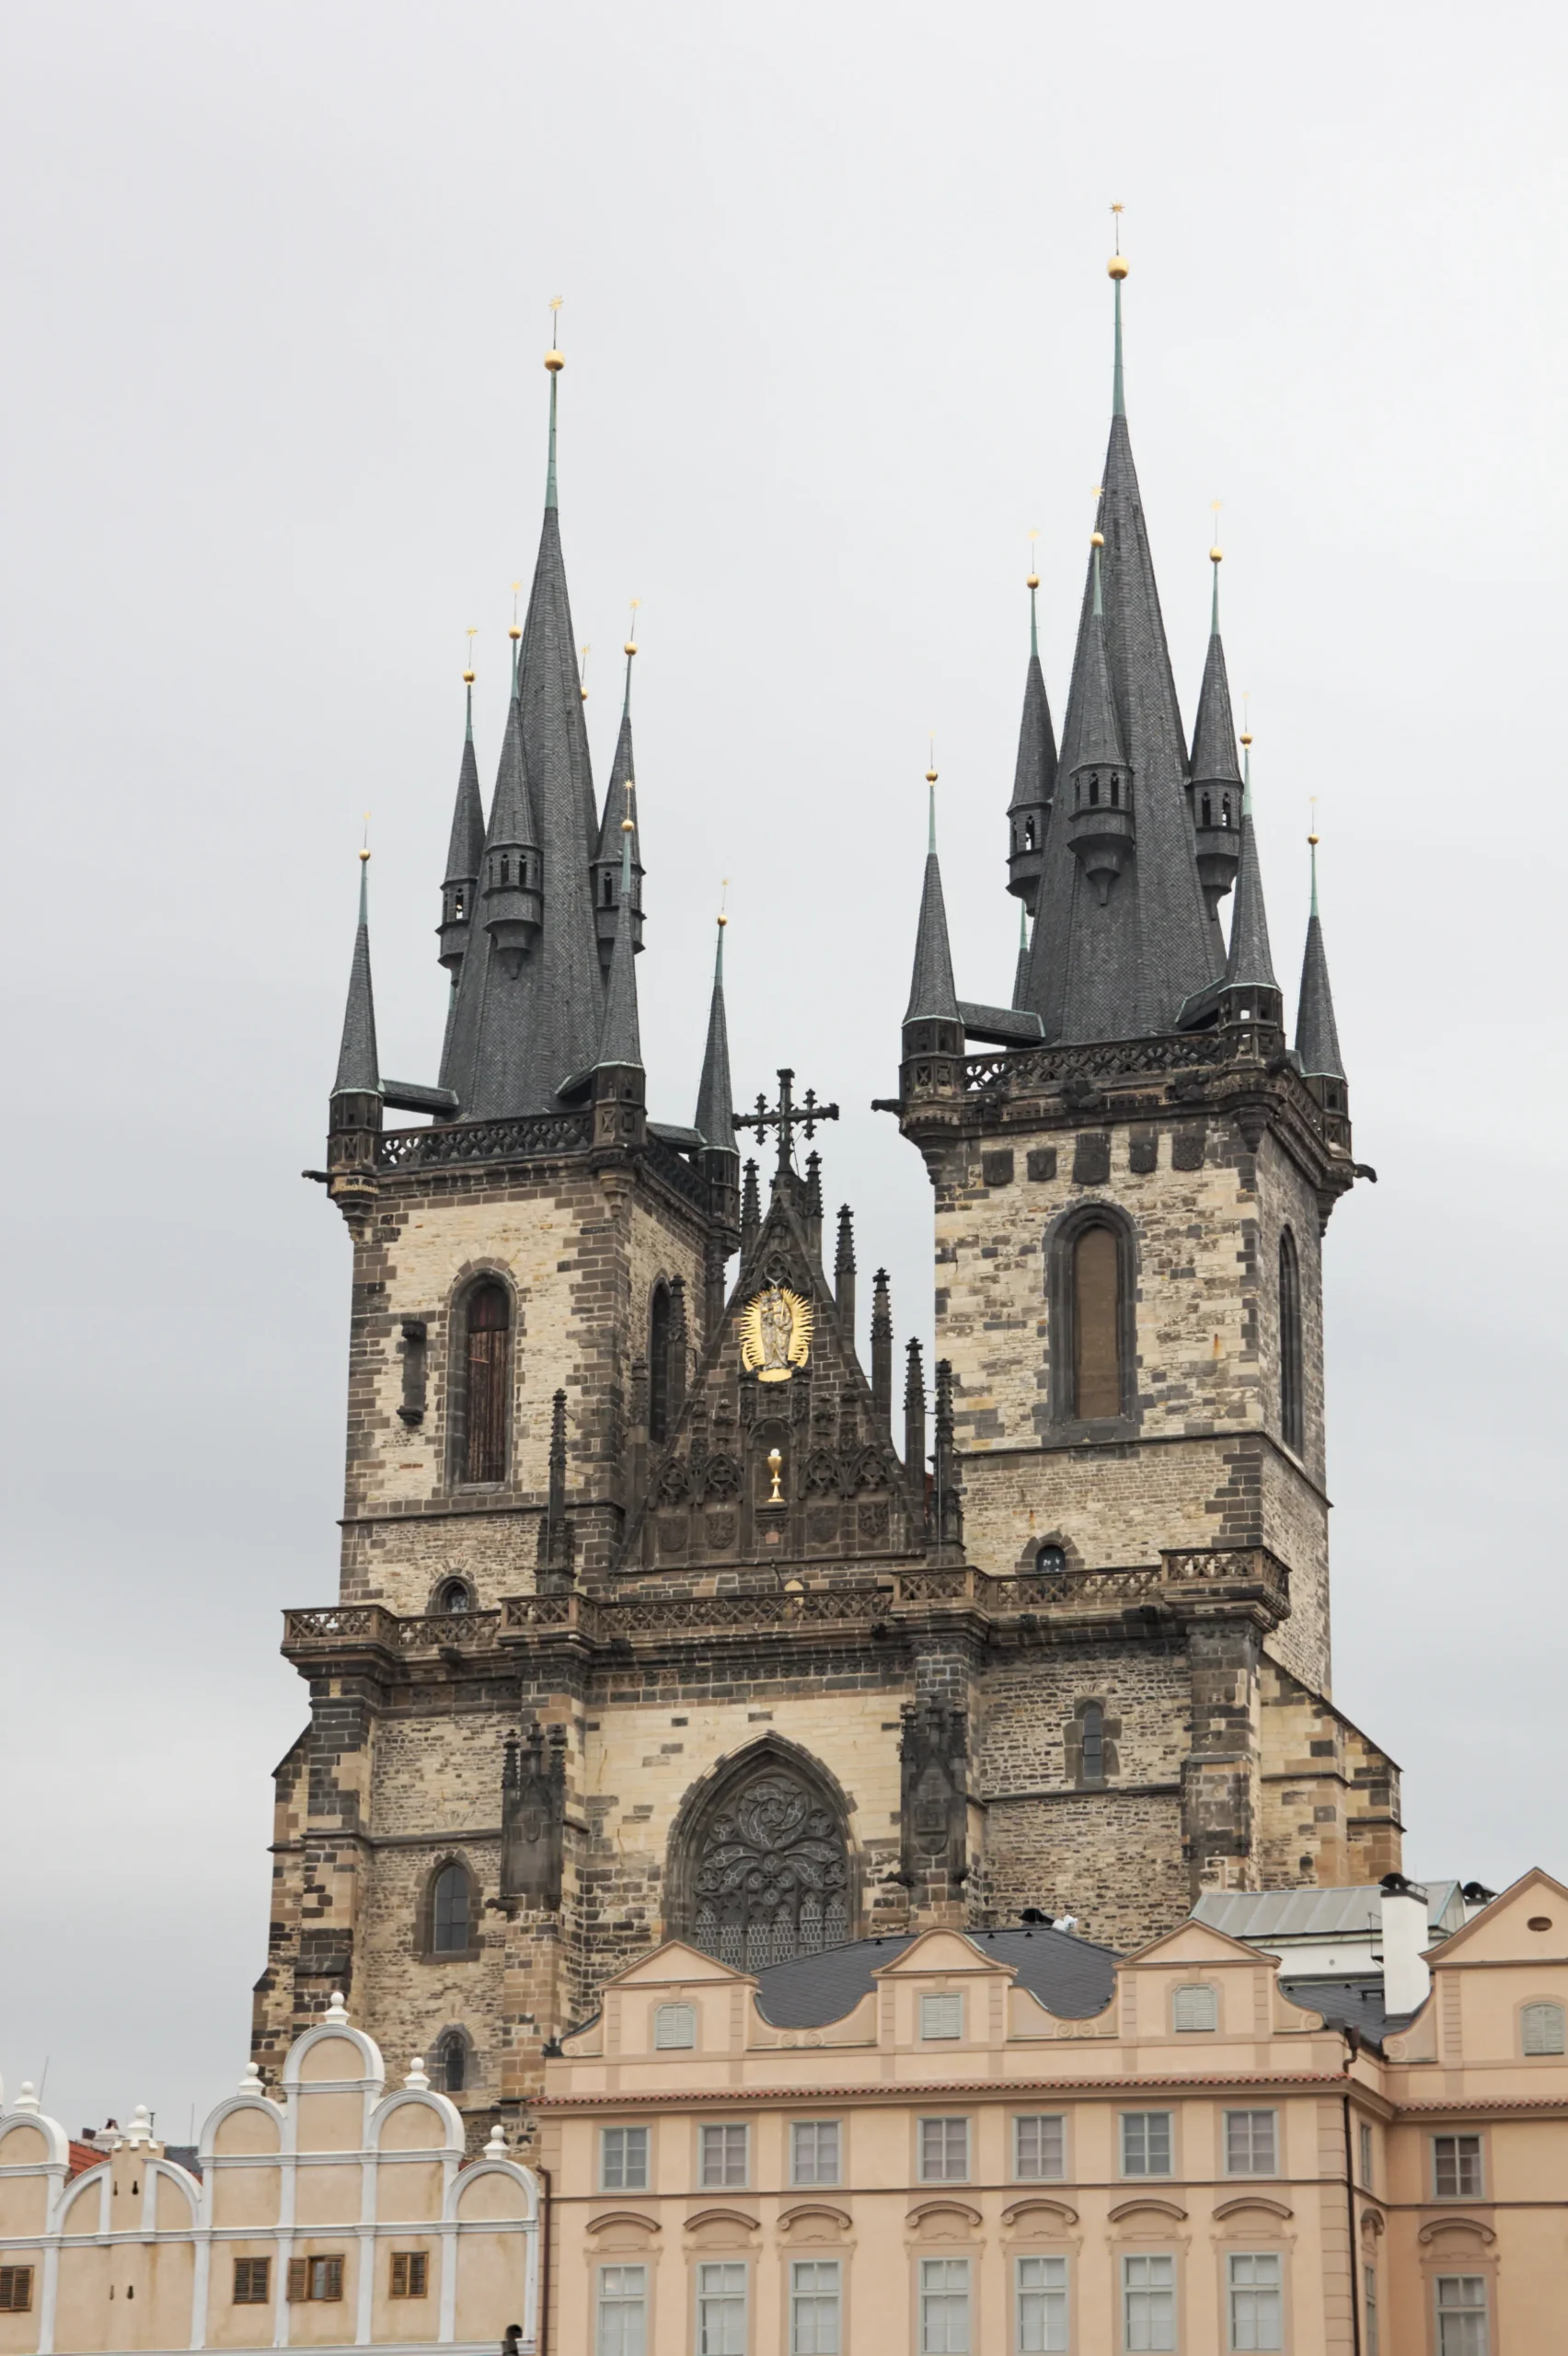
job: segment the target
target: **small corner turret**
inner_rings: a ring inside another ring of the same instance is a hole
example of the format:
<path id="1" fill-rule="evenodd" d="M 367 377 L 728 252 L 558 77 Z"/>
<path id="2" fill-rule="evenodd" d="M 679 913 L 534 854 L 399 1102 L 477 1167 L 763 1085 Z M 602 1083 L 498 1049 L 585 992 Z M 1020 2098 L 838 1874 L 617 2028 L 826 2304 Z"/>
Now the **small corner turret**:
<path id="1" fill-rule="evenodd" d="M 1019 896 L 1029 915 L 1037 907 L 1047 825 L 1055 791 L 1057 751 L 1038 646 L 1037 595 L 1040 578 L 1032 564 L 1027 581 L 1030 597 L 1030 649 L 1012 797 L 1009 809 L 1009 891 Z"/>
<path id="2" fill-rule="evenodd" d="M 1124 752 L 1112 689 L 1105 643 L 1101 570 L 1102 534 L 1097 528 L 1091 537 L 1092 602 L 1080 678 L 1079 728 L 1074 754 L 1066 822 L 1068 844 L 1102 908 L 1133 854 L 1136 837 L 1133 803 L 1133 772 Z"/>
<path id="3" fill-rule="evenodd" d="M 935 787 L 938 774 L 933 764 L 926 773 L 928 791 L 928 846 L 910 993 L 904 1019 L 900 1097 L 905 1105 L 956 1099 L 960 1091 L 965 1033 L 955 987 L 936 837 Z"/>
<path id="4" fill-rule="evenodd" d="M 1243 786 L 1237 760 L 1236 739 L 1224 651 L 1219 629 L 1218 583 L 1223 550 L 1216 545 L 1210 549 L 1213 580 L 1210 635 L 1193 733 L 1189 795 L 1199 875 L 1210 920 L 1217 924 L 1218 905 L 1233 886 L 1239 858 L 1239 824 Z"/>
<path id="5" fill-rule="evenodd" d="M 621 868 L 619 826 L 624 815 L 634 821 L 631 901 L 632 938 L 635 952 L 643 948 L 642 865 L 640 859 L 640 834 L 636 796 L 630 709 L 632 662 L 638 651 L 635 637 L 629 635 L 625 644 L 626 679 L 621 721 L 603 809 L 596 853 L 591 867 L 596 935 L 602 966 L 608 974 L 618 921 Z"/>
<path id="6" fill-rule="evenodd" d="M 442 899 L 442 915 L 438 931 L 440 963 L 448 970 L 455 986 L 469 943 L 485 850 L 485 820 L 478 780 L 473 733 L 473 687 L 475 674 L 471 666 L 465 669 L 466 728 Z"/>
<path id="7" fill-rule="evenodd" d="M 376 1199 L 376 1146 L 383 1121 L 383 1099 L 378 1062 L 368 930 L 368 851 L 362 849 L 358 918 L 338 1067 L 329 1103 L 328 1169 L 329 1195 L 352 1225 Z"/>

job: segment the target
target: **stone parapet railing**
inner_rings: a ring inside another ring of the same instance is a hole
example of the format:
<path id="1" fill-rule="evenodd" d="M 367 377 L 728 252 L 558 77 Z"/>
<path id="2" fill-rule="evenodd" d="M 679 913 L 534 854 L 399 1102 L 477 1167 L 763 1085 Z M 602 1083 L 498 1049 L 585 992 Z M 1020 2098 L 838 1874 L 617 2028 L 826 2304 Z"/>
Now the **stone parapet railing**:
<path id="1" fill-rule="evenodd" d="M 399 1615 L 376 1603 L 285 1611 L 284 1652 L 371 1646 L 394 1654 L 435 1652 L 453 1647 L 467 1651 L 494 1647 L 502 1618 L 500 1611 L 409 1616 Z"/>
<path id="2" fill-rule="evenodd" d="M 375 1165 L 378 1172 L 444 1167 L 484 1161 L 518 1160 L 585 1150 L 592 1138 L 592 1113 L 582 1111 L 508 1119 L 439 1122 L 420 1129 L 385 1132 L 376 1138 Z"/>

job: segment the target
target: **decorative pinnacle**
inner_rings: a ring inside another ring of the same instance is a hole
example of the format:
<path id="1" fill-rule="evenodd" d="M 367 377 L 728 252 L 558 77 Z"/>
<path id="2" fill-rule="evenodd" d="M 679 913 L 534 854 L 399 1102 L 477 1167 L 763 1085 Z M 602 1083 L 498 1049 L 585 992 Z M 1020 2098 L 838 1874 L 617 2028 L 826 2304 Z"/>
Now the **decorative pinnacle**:
<path id="1" fill-rule="evenodd" d="M 1218 595 L 1219 566 L 1223 560 L 1223 550 L 1217 542 L 1217 514 L 1223 502 L 1216 499 L 1210 503 L 1216 519 L 1215 542 L 1209 549 L 1209 557 L 1213 570 L 1213 583 L 1211 611 L 1211 635 L 1217 636 L 1219 629 Z"/>
<path id="2" fill-rule="evenodd" d="M 1097 531 L 1091 537 L 1092 588 L 1092 601 L 1091 609 L 1093 616 L 1103 618 L 1101 572 L 1101 552 L 1103 546 L 1103 536 Z"/>
<path id="3" fill-rule="evenodd" d="M 1030 594 L 1031 608 L 1031 657 L 1038 657 L 1037 592 L 1040 583 L 1035 559 L 1034 545 L 1038 538 L 1038 530 L 1031 529 L 1029 536 L 1031 545 L 1030 559 L 1031 567 L 1026 583 Z"/>
<path id="4" fill-rule="evenodd" d="M 554 342 L 553 331 L 557 324 L 556 317 L 563 298 L 551 298 L 552 324 L 552 344 L 545 358 L 545 364 L 549 375 L 549 413 L 546 503 L 547 511 L 558 506 L 557 487 L 557 425 L 559 373 L 564 366 L 564 357 Z"/>
<path id="5" fill-rule="evenodd" d="M 1239 740 L 1244 748 L 1249 747 L 1253 740 L 1250 725 L 1250 691 L 1243 690 L 1243 727 Z"/>
<path id="6" fill-rule="evenodd" d="M 1316 818 L 1316 795 L 1309 798 L 1310 818 L 1310 830 L 1307 838 L 1309 848 L 1310 875 L 1310 916 L 1317 918 L 1319 913 L 1316 860 L 1316 850 L 1320 841 Z"/>
<path id="7" fill-rule="evenodd" d="M 551 328 L 551 346 L 545 355 L 544 364 L 553 376 L 564 367 L 564 356 L 557 346 L 556 334 L 559 324 L 559 311 L 565 298 L 556 297 L 550 299 L 549 306 L 552 314 Z"/>
<path id="8" fill-rule="evenodd" d="M 589 691 L 586 682 L 588 660 L 591 651 L 591 645 L 585 642 L 581 650 L 580 676 L 580 694 L 582 701 L 587 702 Z"/>
<path id="9" fill-rule="evenodd" d="M 478 626 L 469 626 L 466 634 L 468 642 L 467 652 L 467 665 L 462 676 L 466 685 L 471 688 L 476 677 L 476 673 L 473 664 L 473 649 L 472 642 L 478 632 Z"/>
<path id="10" fill-rule="evenodd" d="M 630 621 L 628 625 L 628 635 L 623 650 L 629 661 L 639 651 L 636 637 L 636 618 L 640 600 L 634 597 L 630 602 Z"/>
<path id="11" fill-rule="evenodd" d="M 513 602 L 513 614 L 508 634 L 512 641 L 516 641 L 521 639 L 522 629 L 518 618 L 518 600 L 522 584 L 520 581 L 515 581 L 512 583 Z"/>
<path id="12" fill-rule="evenodd" d="M 1128 273 L 1129 265 L 1120 252 L 1120 216 L 1124 208 L 1120 203 L 1113 203 L 1111 208 L 1115 223 L 1115 250 L 1106 266 L 1114 286 L 1114 339 L 1113 416 L 1125 416 L 1123 348 L 1122 284 Z"/>

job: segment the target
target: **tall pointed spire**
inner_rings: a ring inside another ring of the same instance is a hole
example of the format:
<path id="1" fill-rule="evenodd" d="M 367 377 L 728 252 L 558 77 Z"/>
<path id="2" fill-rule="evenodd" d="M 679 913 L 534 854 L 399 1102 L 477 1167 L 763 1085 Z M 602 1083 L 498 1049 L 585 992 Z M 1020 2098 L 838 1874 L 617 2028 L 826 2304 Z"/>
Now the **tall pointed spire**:
<path id="1" fill-rule="evenodd" d="M 1213 582 L 1210 633 L 1193 732 L 1189 794 L 1197 864 L 1211 928 L 1211 953 L 1216 973 L 1224 968 L 1224 944 L 1216 916 L 1220 902 L 1233 886 L 1239 852 L 1239 821 L 1242 790 L 1227 666 L 1219 628 L 1218 586 L 1223 550 L 1216 544 L 1210 550 Z"/>
<path id="2" fill-rule="evenodd" d="M 1030 913 L 1036 907 L 1045 834 L 1057 777 L 1057 750 L 1038 649 L 1037 600 L 1039 579 L 1032 559 L 1027 583 L 1030 597 L 1030 647 L 1012 797 L 1009 809 L 1009 890 L 1019 895 Z"/>
<path id="3" fill-rule="evenodd" d="M 727 917 L 721 913 L 717 920 L 717 939 L 710 1010 L 694 1125 L 709 1149 L 735 1152 L 735 1138 L 723 976 L 723 948 Z"/>
<path id="4" fill-rule="evenodd" d="M 1345 1080 L 1319 912 L 1316 858 L 1319 837 L 1315 830 L 1309 837 L 1311 864 L 1311 897 L 1298 1004 L 1296 1051 L 1303 1074 L 1309 1079 Z"/>
<path id="5" fill-rule="evenodd" d="M 1049 1041 L 1087 1041 L 1161 1034 L 1175 1029 L 1182 1006 L 1215 979 L 1215 950 L 1199 880 L 1187 800 L 1187 747 L 1174 687 L 1125 414 L 1121 344 L 1121 292 L 1128 266 L 1118 251 L 1108 265 L 1115 292 L 1116 331 L 1113 419 L 1096 517 L 1101 559 L 1087 569 L 1074 670 L 1063 727 L 1055 814 L 1046 837 L 1026 999 Z M 1107 699 L 1116 720 L 1124 787 L 1130 770 L 1136 837 L 1122 870 L 1101 895 L 1103 870 L 1085 868 L 1060 818 L 1067 800 L 1066 777 L 1089 783 Z"/>
<path id="6" fill-rule="evenodd" d="M 617 1067 L 641 1068 L 638 1001 L 631 929 L 631 872 L 634 822 L 628 814 L 622 821 L 622 855 L 617 928 L 605 994 L 596 1064 L 598 1068 Z"/>
<path id="7" fill-rule="evenodd" d="M 368 849 L 362 849 L 358 919 L 333 1097 L 348 1094 L 379 1095 L 380 1085 L 368 931 Z"/>
<path id="8" fill-rule="evenodd" d="M 620 818 L 629 814 L 635 825 L 632 877 L 633 945 L 639 951 L 643 945 L 642 875 L 640 819 L 635 792 L 630 703 L 632 664 L 638 650 L 635 637 L 629 634 L 625 647 L 626 682 L 618 736 L 605 792 L 593 870 L 594 919 L 601 964 L 607 973 L 617 931 L 620 864 Z"/>
<path id="9" fill-rule="evenodd" d="M 905 1025 L 917 1022 L 935 1021 L 957 1023 L 960 1019 L 951 961 L 936 838 L 935 797 L 936 771 L 933 766 L 927 773 L 928 788 L 928 843 L 910 994 L 904 1020 Z"/>
<path id="10" fill-rule="evenodd" d="M 1020 1009 L 1024 1007 L 1029 967 L 1030 949 L 1027 908 L 1020 906 L 1020 933 L 1011 1006 Z"/>
<path id="11" fill-rule="evenodd" d="M 1114 331 L 1113 397 L 1113 418 L 1125 417 L 1123 333 L 1122 288 L 1128 272 L 1128 264 L 1120 253 L 1119 234 L 1122 205 L 1116 202 L 1112 207 L 1115 228 L 1114 251 L 1108 264 L 1108 273 L 1113 282 Z"/>
<path id="12" fill-rule="evenodd" d="M 1224 979 L 1224 989 L 1279 992 L 1273 968 L 1260 863 L 1253 822 L 1250 740 L 1246 751 L 1239 860 L 1229 945 Z"/>
<path id="13" fill-rule="evenodd" d="M 444 1075 L 467 1116 L 511 1116 L 558 1110 L 560 1088 L 593 1067 L 600 1038 L 605 986 L 596 942 L 591 868 L 598 835 L 577 652 L 561 551 L 555 451 L 561 353 L 553 344 L 545 360 L 551 385 L 547 495 L 537 560 L 521 640 L 513 712 L 518 730 L 518 772 L 525 788 L 535 844 L 525 888 L 539 893 L 537 930 L 525 940 L 512 929 L 464 961 Z M 491 867 L 491 853 L 516 853 L 498 834 L 503 803 L 499 782 L 487 848 L 486 891 L 516 888 L 516 867 Z"/>
<path id="14" fill-rule="evenodd" d="M 471 665 L 463 672 L 466 692 L 466 726 L 442 897 L 442 918 L 438 930 L 440 961 L 455 977 L 467 950 L 483 859 L 486 829 L 473 738 L 473 687 L 475 675 Z"/>

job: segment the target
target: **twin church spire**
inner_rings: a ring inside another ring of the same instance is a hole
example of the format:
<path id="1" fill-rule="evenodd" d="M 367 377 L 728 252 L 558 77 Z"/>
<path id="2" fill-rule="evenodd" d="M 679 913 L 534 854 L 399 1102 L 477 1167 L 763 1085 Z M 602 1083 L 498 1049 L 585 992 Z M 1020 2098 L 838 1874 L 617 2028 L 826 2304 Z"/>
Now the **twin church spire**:
<path id="1" fill-rule="evenodd" d="M 1113 412 L 1058 752 L 1040 661 L 1035 610 L 1038 573 L 1030 569 L 1031 643 L 1009 828 L 1009 885 L 1034 922 L 1019 961 L 1010 1011 L 962 1002 L 949 981 L 947 999 L 971 1036 L 1009 1044 L 1094 1042 L 1155 1036 L 1229 1021 L 1281 1021 L 1251 802 L 1249 733 L 1238 745 L 1219 618 L 1219 548 L 1214 547 L 1211 627 L 1190 756 L 1174 685 L 1126 417 L 1121 294 L 1128 265 L 1119 252 L 1109 264 L 1115 292 Z M 1330 1066 L 1343 1081 L 1320 930 L 1314 913 L 1309 937 L 1297 1050 L 1302 1070 Z M 933 849 L 923 885 L 910 1015 L 937 1015 L 930 977 L 952 970 Z M 1234 893 L 1228 939 L 1220 921 L 1221 902 Z"/>

